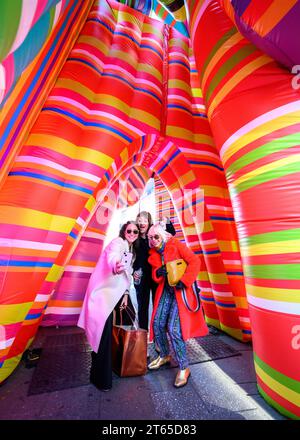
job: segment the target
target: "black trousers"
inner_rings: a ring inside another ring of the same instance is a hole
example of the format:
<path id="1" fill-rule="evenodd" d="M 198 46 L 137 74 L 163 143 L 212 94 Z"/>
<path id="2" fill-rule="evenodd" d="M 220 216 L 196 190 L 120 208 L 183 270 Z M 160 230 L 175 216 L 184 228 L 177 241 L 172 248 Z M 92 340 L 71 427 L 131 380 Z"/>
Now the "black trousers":
<path id="1" fill-rule="evenodd" d="M 110 389 L 112 386 L 112 336 L 113 316 L 112 312 L 107 319 L 104 328 L 103 332 L 97 353 L 93 352 L 91 353 L 92 357 L 92 363 L 90 373 L 90 380 L 99 390 Z"/>
<path id="2" fill-rule="evenodd" d="M 135 285 L 138 307 L 138 311 L 139 327 L 148 331 L 149 313 L 150 291 L 152 292 L 152 302 L 154 305 L 155 290 L 156 292 L 157 284 L 153 280 L 148 278 L 142 277 L 141 283 L 139 285 Z"/>

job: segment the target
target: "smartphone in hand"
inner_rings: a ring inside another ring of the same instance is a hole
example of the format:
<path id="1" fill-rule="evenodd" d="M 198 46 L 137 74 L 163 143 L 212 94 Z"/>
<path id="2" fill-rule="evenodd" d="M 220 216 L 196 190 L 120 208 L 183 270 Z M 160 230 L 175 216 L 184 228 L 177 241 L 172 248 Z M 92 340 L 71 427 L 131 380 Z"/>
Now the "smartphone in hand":
<path id="1" fill-rule="evenodd" d="M 124 252 L 121 259 L 121 262 L 124 267 L 124 270 L 127 270 L 131 268 L 131 264 L 133 256 L 134 255 L 130 252 Z"/>

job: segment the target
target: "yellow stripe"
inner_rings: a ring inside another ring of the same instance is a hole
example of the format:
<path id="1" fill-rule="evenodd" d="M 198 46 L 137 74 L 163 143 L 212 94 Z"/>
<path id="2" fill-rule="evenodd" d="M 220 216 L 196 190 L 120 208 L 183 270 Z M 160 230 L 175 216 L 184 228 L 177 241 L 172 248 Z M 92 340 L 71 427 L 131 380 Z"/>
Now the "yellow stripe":
<path id="1" fill-rule="evenodd" d="M 250 76 L 254 71 L 267 64 L 270 63 L 271 59 L 270 57 L 264 55 L 259 57 L 242 68 L 234 76 L 233 75 L 216 95 L 209 106 L 208 111 L 208 116 L 210 120 L 212 115 L 212 114 L 216 108 L 222 101 L 230 92 L 232 90 L 243 80 L 248 76 Z"/>
<path id="2" fill-rule="evenodd" d="M 45 281 L 54 282 L 58 281 L 61 277 L 64 271 L 64 267 L 59 266 L 55 264 L 54 264 L 48 274 Z"/>
<path id="3" fill-rule="evenodd" d="M 2 209 L 0 213 L 0 223 L 4 223 L 25 226 L 33 228 L 42 229 L 58 232 L 69 233 L 73 226 L 75 221 L 74 219 L 68 217 L 50 214 L 38 211 L 33 209 L 9 206 L 2 206 Z"/>
<path id="4" fill-rule="evenodd" d="M 0 382 L 1 382 L 7 378 L 14 370 L 18 365 L 21 360 L 22 354 L 21 352 L 21 354 L 5 360 L 1 369 L 0 370 Z"/>
<path id="5" fill-rule="evenodd" d="M 243 341 L 244 337 L 242 331 L 239 329 L 237 329 L 226 326 L 220 322 L 220 329 L 227 333 L 228 334 L 239 340 Z"/>
<path id="6" fill-rule="evenodd" d="M 73 159 L 80 159 L 93 164 L 100 166 L 105 169 L 109 168 L 113 161 L 112 157 L 109 156 L 101 152 L 85 147 L 76 145 L 64 139 L 52 135 L 36 134 L 31 134 L 28 139 L 26 145 L 35 145 L 47 148 L 69 157 Z"/>
<path id="7" fill-rule="evenodd" d="M 209 278 L 212 283 L 221 284 L 228 284 L 228 279 L 226 274 L 222 273 L 219 274 L 215 273 L 209 273 Z"/>
<path id="8" fill-rule="evenodd" d="M 270 376 L 261 369 L 258 364 L 254 361 L 255 365 L 255 369 L 257 374 L 262 380 L 266 385 L 278 394 L 290 402 L 300 407 L 300 394 L 288 388 L 277 381 Z"/>
<path id="9" fill-rule="evenodd" d="M 239 138 L 236 142 L 232 143 L 228 149 L 225 152 L 222 159 L 226 162 L 230 157 L 241 149 L 246 145 L 250 144 L 258 139 L 275 131 L 292 125 L 295 123 L 295 120 L 299 120 L 300 116 L 299 110 L 294 112 L 288 113 L 276 118 L 271 120 L 256 127 L 244 135 Z"/>
<path id="10" fill-rule="evenodd" d="M 295 162 L 299 162 L 300 158 L 300 154 L 296 154 L 288 157 L 283 158 L 266 165 L 259 167 L 235 180 L 233 186 L 235 187 L 242 183 L 269 171 L 274 171 L 277 169 Z M 283 249 L 281 253 L 285 253 Z M 271 246 L 271 243 L 268 245 Z M 276 243 L 273 244 L 276 245 Z M 258 246 L 260 245 L 255 245 Z"/>
<path id="11" fill-rule="evenodd" d="M 22 322 L 26 316 L 32 305 L 32 302 L 26 302 L 28 303 L 14 304 L 8 304 L 0 305 L 0 319 L 1 325 L 5 325 L 12 324 L 20 322 Z"/>
<path id="12" fill-rule="evenodd" d="M 300 303 L 300 289 L 275 288 L 263 287 L 246 284 L 246 289 L 247 293 L 253 296 L 260 298 L 271 300 L 286 302 L 296 303 Z"/>
<path id="13" fill-rule="evenodd" d="M 248 302 L 246 298 L 244 297 L 242 297 L 234 296 L 234 300 L 237 308 L 245 309 L 248 310 Z"/>
<path id="14" fill-rule="evenodd" d="M 298 240 L 288 240 L 269 243 L 257 244 L 252 245 L 248 246 L 241 246 L 241 253 L 243 257 L 252 256 L 262 255 L 283 254 L 294 253 L 299 252 L 300 246 L 300 239 Z"/>
<path id="15" fill-rule="evenodd" d="M 77 39 L 78 43 L 85 43 L 96 48 L 105 55 L 107 55 L 109 52 L 110 47 L 98 38 L 88 35 L 82 35 Z"/>
<path id="16" fill-rule="evenodd" d="M 239 43 L 240 41 L 244 39 L 244 38 L 241 34 L 237 33 L 224 42 L 224 43 L 217 51 L 210 61 L 205 70 L 205 72 L 203 76 L 202 85 L 202 89 L 205 89 L 207 80 L 208 80 L 209 76 L 217 63 L 223 57 L 226 52 L 232 49 L 232 47 Z"/>

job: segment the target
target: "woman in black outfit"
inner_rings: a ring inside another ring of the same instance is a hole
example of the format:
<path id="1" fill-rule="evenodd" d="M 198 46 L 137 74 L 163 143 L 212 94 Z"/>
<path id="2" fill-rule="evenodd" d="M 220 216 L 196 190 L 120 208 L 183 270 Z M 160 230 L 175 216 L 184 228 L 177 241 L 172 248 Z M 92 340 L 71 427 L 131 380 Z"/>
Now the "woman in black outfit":
<path id="1" fill-rule="evenodd" d="M 133 275 L 135 283 L 138 307 L 139 327 L 148 331 L 149 310 L 150 290 L 152 294 L 152 303 L 153 305 L 156 288 L 156 284 L 152 279 L 152 270 L 148 260 L 150 247 L 148 242 L 147 233 L 153 223 L 151 215 L 149 212 L 143 211 L 137 215 L 136 222 L 140 232 L 139 239 L 139 246 L 137 250 L 136 257 L 133 267 L 134 271 Z M 142 271 L 141 277 L 135 272 L 141 269 Z"/>

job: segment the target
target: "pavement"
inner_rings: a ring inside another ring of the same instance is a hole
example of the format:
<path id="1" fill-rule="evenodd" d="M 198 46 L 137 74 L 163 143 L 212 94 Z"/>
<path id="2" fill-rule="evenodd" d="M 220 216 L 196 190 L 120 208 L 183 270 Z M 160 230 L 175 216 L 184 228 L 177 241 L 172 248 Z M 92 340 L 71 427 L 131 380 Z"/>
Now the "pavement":
<path id="1" fill-rule="evenodd" d="M 256 378 L 254 369 L 252 347 L 251 343 L 242 343 L 212 328 L 211 332 L 228 345 L 239 351 L 240 355 L 190 365 L 191 376 L 187 385 L 177 390 L 173 385 L 177 369 L 172 368 L 149 372 L 145 376 L 126 378 L 113 377 L 113 388 L 108 392 L 101 392 L 91 384 L 37 394 L 28 395 L 29 386 L 36 367 L 28 368 L 23 360 L 11 375 L 0 387 L 0 420 L 145 420 L 152 421 L 199 420 L 287 420 L 266 402 L 259 394 L 256 385 Z M 46 335 L 66 335 L 81 331 L 76 327 L 40 328 L 31 348 L 43 348 Z"/>

